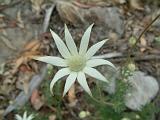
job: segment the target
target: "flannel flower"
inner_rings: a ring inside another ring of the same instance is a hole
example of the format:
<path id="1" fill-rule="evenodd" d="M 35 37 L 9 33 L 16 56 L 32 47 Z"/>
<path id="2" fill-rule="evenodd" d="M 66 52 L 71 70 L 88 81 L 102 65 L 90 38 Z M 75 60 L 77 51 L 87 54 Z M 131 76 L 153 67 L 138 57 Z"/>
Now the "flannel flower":
<path id="1" fill-rule="evenodd" d="M 27 117 L 27 112 L 24 112 L 23 117 L 19 116 L 21 115 L 16 114 L 15 118 L 17 119 L 15 120 L 32 120 L 34 117 L 32 114 Z"/>
<path id="2" fill-rule="evenodd" d="M 66 45 L 56 33 L 51 30 L 50 31 L 57 47 L 59 51 L 63 58 L 53 56 L 35 57 L 34 59 L 39 61 L 51 64 L 56 66 L 63 67 L 65 68 L 60 69 L 55 75 L 52 81 L 51 80 L 50 89 L 50 90 L 52 94 L 52 89 L 55 83 L 63 77 L 67 75 L 69 75 L 66 80 L 66 82 L 64 88 L 63 96 L 65 96 L 65 95 L 77 79 L 78 82 L 86 92 L 90 95 L 92 95 L 89 87 L 87 83 L 85 74 L 86 74 L 92 77 L 105 82 L 108 82 L 106 78 L 97 70 L 94 67 L 102 65 L 108 65 L 114 68 L 116 67 L 110 62 L 106 60 L 102 59 L 94 58 L 93 56 L 102 46 L 107 40 L 103 40 L 99 42 L 92 46 L 87 50 L 89 42 L 91 30 L 93 26 L 93 24 L 89 26 L 82 37 L 80 45 L 79 51 L 78 51 L 75 43 L 66 25 L 65 26 L 65 39 Z"/>

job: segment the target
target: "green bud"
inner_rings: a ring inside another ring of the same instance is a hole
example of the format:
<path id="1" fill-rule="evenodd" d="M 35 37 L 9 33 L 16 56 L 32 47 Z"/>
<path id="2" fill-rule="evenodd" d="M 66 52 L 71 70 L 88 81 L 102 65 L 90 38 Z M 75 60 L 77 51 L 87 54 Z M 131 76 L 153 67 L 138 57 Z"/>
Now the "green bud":
<path id="1" fill-rule="evenodd" d="M 120 120 L 132 120 L 128 118 L 127 118 L 123 118 Z"/>
<path id="2" fill-rule="evenodd" d="M 136 118 L 136 119 L 140 119 L 140 117 L 137 113 Z"/>
<path id="3" fill-rule="evenodd" d="M 130 46 L 134 46 L 136 43 L 136 38 L 132 36 L 132 37 L 129 38 L 129 44 Z"/>
<path id="4" fill-rule="evenodd" d="M 79 114 L 79 116 L 81 119 L 86 117 L 90 115 L 91 114 L 87 111 L 81 111 Z"/>
<path id="5" fill-rule="evenodd" d="M 134 63 L 129 63 L 127 67 L 128 67 L 128 70 L 132 72 L 135 71 L 136 67 Z"/>

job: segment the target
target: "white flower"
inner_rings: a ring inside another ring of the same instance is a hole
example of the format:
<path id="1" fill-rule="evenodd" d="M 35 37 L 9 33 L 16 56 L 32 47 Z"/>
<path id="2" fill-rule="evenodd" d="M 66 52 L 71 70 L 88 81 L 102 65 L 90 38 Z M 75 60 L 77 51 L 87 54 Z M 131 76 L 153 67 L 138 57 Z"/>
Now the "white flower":
<path id="1" fill-rule="evenodd" d="M 32 120 L 34 117 L 32 114 L 27 117 L 27 112 L 24 112 L 23 117 L 19 116 L 21 115 L 16 114 L 15 118 L 17 119 L 15 120 Z"/>
<path id="2" fill-rule="evenodd" d="M 106 78 L 98 71 L 94 68 L 94 67 L 102 65 L 108 65 L 114 68 L 116 67 L 109 61 L 103 59 L 93 58 L 93 56 L 102 46 L 107 40 L 103 40 L 99 42 L 92 46 L 87 50 L 88 47 L 91 30 L 93 26 L 93 24 L 89 26 L 82 37 L 80 45 L 79 51 L 78 51 L 74 41 L 66 25 L 65 26 L 65 39 L 66 45 L 57 34 L 51 30 L 50 31 L 54 39 L 56 45 L 59 51 L 63 58 L 58 57 L 54 56 L 50 56 L 38 57 L 34 58 L 34 59 L 60 67 L 65 67 L 61 69 L 55 74 L 55 75 L 50 85 L 50 90 L 52 93 L 52 89 L 55 83 L 63 77 L 67 75 L 69 75 L 67 78 L 64 89 L 63 96 L 67 93 L 70 88 L 74 83 L 76 80 L 76 78 L 78 82 L 89 95 L 92 95 L 89 87 L 87 83 L 85 74 L 86 74 L 92 77 L 105 82 L 108 82 Z"/>

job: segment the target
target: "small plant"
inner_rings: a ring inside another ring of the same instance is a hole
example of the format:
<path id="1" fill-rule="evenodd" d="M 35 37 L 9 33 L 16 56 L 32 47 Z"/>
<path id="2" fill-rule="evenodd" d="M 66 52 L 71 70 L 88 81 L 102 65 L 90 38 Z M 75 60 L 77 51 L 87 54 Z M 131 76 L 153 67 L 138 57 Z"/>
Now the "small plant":
<path id="1" fill-rule="evenodd" d="M 15 115 L 16 120 L 32 120 L 34 118 L 33 114 L 32 114 L 27 117 L 27 112 L 24 112 L 23 117 L 22 117 L 18 114 Z"/>
<path id="2" fill-rule="evenodd" d="M 51 30 L 50 31 L 54 39 L 56 45 L 60 53 L 64 59 L 54 56 L 34 57 L 34 59 L 57 66 L 62 67 L 66 67 L 61 69 L 55 74 L 55 75 L 50 85 L 50 91 L 52 92 L 53 87 L 55 83 L 63 77 L 67 75 L 69 75 L 67 78 L 64 89 L 63 96 L 65 96 L 68 91 L 72 85 L 73 85 L 76 80 L 76 78 L 78 82 L 88 94 L 92 96 L 90 89 L 87 83 L 85 74 L 86 74 L 92 77 L 105 82 L 109 82 L 108 81 L 98 70 L 97 71 L 94 67 L 102 65 L 108 65 L 114 68 L 116 67 L 110 62 L 106 60 L 102 59 L 94 58 L 93 56 L 104 44 L 108 39 L 104 40 L 101 41 L 91 47 L 87 50 L 88 47 L 91 30 L 93 26 L 93 25 L 94 24 L 90 25 L 84 34 L 81 40 L 79 51 L 78 51 L 74 41 L 66 25 L 65 26 L 65 36 L 66 46 L 65 44 L 57 34 Z"/>

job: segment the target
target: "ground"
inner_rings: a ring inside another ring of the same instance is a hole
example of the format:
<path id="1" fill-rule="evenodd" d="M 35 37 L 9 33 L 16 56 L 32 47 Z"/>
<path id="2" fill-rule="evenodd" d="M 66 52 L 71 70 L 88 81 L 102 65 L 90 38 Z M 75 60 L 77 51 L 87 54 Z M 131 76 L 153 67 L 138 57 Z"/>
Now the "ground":
<path id="1" fill-rule="evenodd" d="M 47 65 L 32 59 L 33 56 L 44 55 L 50 55 L 59 56 L 59 54 L 49 30 L 50 28 L 57 33 L 62 39 L 64 36 L 64 25 L 66 23 L 78 47 L 81 38 L 85 30 L 90 24 L 94 23 L 89 46 L 102 40 L 107 38 L 110 40 L 98 51 L 97 55 L 105 55 L 105 58 L 114 63 L 117 68 L 123 68 L 130 62 L 134 63 L 136 67 L 135 69 L 141 71 L 153 77 L 160 83 L 160 16 L 160 3 L 158 1 L 143 1 L 143 3 L 139 0 L 115 0 L 111 1 L 103 0 L 72 0 L 68 1 L 40 0 L 28 0 L 24 1 L 18 0 L 12 0 L 1 1 L 0 2 L 0 52 L 0 115 L 0 119 L 14 120 L 14 115 L 18 114 L 22 115 L 24 111 L 28 111 L 29 114 L 35 114 L 37 120 L 78 120 L 82 119 L 89 120 L 106 120 L 106 117 L 112 120 L 122 119 L 126 117 L 135 120 L 134 116 L 139 115 L 141 120 L 160 120 L 160 114 L 155 106 L 160 106 L 160 92 L 157 93 L 152 100 L 152 102 L 144 107 L 142 111 L 133 111 L 127 108 L 118 112 L 113 108 L 103 104 L 103 100 L 98 102 L 86 94 L 80 86 L 76 83 L 69 92 L 68 95 L 62 98 L 62 94 L 64 82 L 58 82 L 54 89 L 55 96 L 52 95 L 49 90 L 49 85 L 58 68 Z M 89 84 L 95 96 L 97 96 L 96 83 L 92 78 L 88 78 Z M 101 91 L 103 95 L 103 99 L 107 99 L 108 94 L 103 89 L 100 84 Z M 157 17 L 156 21 L 148 27 L 148 25 Z M 113 71 L 109 70 L 111 78 L 114 74 Z M 137 41 L 134 47 L 134 40 L 138 40 Z M 98 68 L 105 74 L 102 68 Z M 82 114 L 86 117 L 81 118 Z M 115 100 L 118 104 L 118 99 Z"/>

